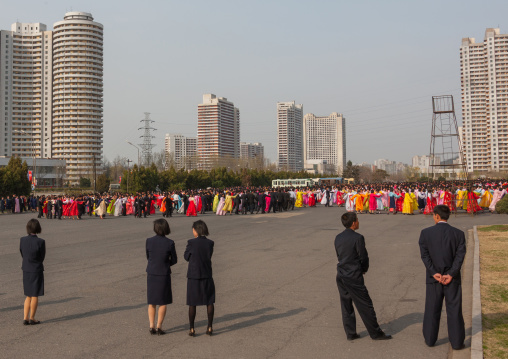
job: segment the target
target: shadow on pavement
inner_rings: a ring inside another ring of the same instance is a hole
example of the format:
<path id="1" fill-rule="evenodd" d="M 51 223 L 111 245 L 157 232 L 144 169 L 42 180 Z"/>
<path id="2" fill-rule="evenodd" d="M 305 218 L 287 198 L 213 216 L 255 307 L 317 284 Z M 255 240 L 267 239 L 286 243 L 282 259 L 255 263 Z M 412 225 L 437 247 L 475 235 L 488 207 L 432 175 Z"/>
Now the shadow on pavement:
<path id="1" fill-rule="evenodd" d="M 308 309 L 305 308 L 300 308 L 289 310 L 287 312 L 275 314 L 264 314 L 277 309 L 273 307 L 266 307 L 258 310 L 243 312 L 227 314 L 218 318 L 214 319 L 214 324 L 221 323 L 243 318 L 252 318 L 241 322 L 218 328 L 218 329 L 214 327 L 214 335 L 216 335 L 266 322 L 269 321 L 291 316 L 296 315 Z M 188 325 L 181 325 L 168 330 L 168 332 L 175 332 L 188 329 Z M 203 326 L 207 326 L 207 320 L 202 320 L 195 323 L 195 327 Z M 203 315 L 206 315 L 206 311 L 203 311 Z"/>
<path id="2" fill-rule="evenodd" d="M 73 297 L 69 298 L 66 298 L 58 300 L 48 301 L 40 301 L 38 305 L 39 307 L 42 306 L 64 303 L 79 299 L 81 299 L 81 297 Z M 11 307 L 3 308 L 0 309 L 0 312 L 4 312 L 18 310 L 23 310 L 23 304 L 20 305 Z"/>
<path id="3" fill-rule="evenodd" d="M 144 302 L 143 304 L 140 304 L 128 306 L 121 306 L 117 307 L 107 308 L 81 313 L 69 315 L 58 318 L 49 319 L 44 321 L 44 323 L 51 323 L 71 320 L 84 318 L 111 313 L 136 309 L 147 306 Z"/>

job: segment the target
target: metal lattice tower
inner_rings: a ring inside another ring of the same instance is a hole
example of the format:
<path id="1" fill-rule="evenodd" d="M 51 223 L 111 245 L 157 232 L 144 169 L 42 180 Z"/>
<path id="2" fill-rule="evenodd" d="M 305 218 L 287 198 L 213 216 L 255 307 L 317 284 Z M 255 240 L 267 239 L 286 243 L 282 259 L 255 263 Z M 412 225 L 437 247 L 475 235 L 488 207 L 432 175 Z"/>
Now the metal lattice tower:
<path id="1" fill-rule="evenodd" d="M 430 178 L 435 179 L 436 175 L 440 175 L 442 173 L 436 173 L 437 168 L 444 169 L 447 174 L 467 180 L 468 178 L 467 168 L 462 145 L 458 130 L 457 122 L 455 114 L 453 96 L 450 95 L 432 96 L 433 109 L 432 128 L 430 151 Z"/>
<path id="2" fill-rule="evenodd" d="M 151 123 L 155 122 L 150 119 L 150 113 L 145 112 L 145 118 L 139 122 L 145 122 L 145 126 L 138 129 L 139 130 L 144 130 L 144 134 L 139 137 L 143 139 L 143 143 L 140 146 L 142 150 L 142 162 L 147 166 L 151 164 L 152 160 L 152 148 L 156 145 L 152 143 L 152 139 L 156 137 L 151 135 L 151 131 L 157 130 L 155 128 L 151 127 Z"/>

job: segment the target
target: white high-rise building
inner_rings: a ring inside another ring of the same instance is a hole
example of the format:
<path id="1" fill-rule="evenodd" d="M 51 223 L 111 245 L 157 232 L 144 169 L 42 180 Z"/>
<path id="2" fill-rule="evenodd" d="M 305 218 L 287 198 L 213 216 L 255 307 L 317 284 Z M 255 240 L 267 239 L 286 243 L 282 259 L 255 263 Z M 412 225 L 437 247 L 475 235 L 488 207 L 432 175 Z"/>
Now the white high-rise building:
<path id="1" fill-rule="evenodd" d="M 53 42 L 53 154 L 55 158 L 65 159 L 67 164 L 67 179 L 74 183 L 78 182 L 80 177 L 88 177 L 93 171 L 95 166 L 101 163 L 103 143 L 103 25 L 95 22 L 91 14 L 82 12 L 70 12 L 65 15 L 64 20 L 54 24 Z"/>
<path id="2" fill-rule="evenodd" d="M 240 157 L 243 159 L 254 159 L 259 160 L 262 165 L 264 161 L 264 146 L 260 143 L 251 143 L 241 142 L 240 147 Z"/>
<path id="3" fill-rule="evenodd" d="M 90 177 L 96 166 L 101 163 L 103 142 L 103 25 L 93 21 L 92 14 L 81 12 L 67 12 L 63 21 L 55 23 L 53 31 L 47 31 L 45 24 L 35 23 L 14 23 L 9 31 L 0 31 L 0 146 L 0 156 L 16 155 L 30 157 L 32 156 L 67 160 L 66 179 L 72 183 L 78 183 L 80 177 Z"/>
<path id="4" fill-rule="evenodd" d="M 197 138 L 187 137 L 180 134 L 165 134 L 165 151 L 167 158 L 167 163 L 170 165 L 174 165 L 177 170 L 184 167 L 187 169 L 194 169 L 197 162 Z"/>
<path id="5" fill-rule="evenodd" d="M 318 117 L 313 114 L 306 114 L 303 120 L 304 156 L 305 169 L 310 166 L 308 164 L 313 163 L 317 160 L 321 161 L 325 165 L 332 171 L 341 175 L 346 162 L 346 143 L 345 120 L 342 114 L 335 112 L 328 116 Z"/>
<path id="6" fill-rule="evenodd" d="M 296 105 L 294 100 L 293 102 L 277 102 L 277 133 L 278 155 L 278 164 L 280 169 L 292 171 L 302 171 L 304 166 L 303 149 L 303 104 Z"/>
<path id="7" fill-rule="evenodd" d="M 479 171 L 491 171 L 508 170 L 508 50 L 508 34 L 501 34 L 498 28 L 488 28 L 485 33 L 484 42 L 476 43 L 474 38 L 463 38 L 460 50 L 462 106 L 462 136 L 468 172 Z"/>
<path id="8" fill-rule="evenodd" d="M 217 97 L 213 94 L 205 94 L 203 97 L 203 103 L 198 105 L 198 132 L 197 136 L 198 146 L 198 154 L 201 167 L 206 169 L 211 167 L 215 161 L 227 161 L 228 158 L 239 158 L 240 154 L 240 113 L 239 109 L 234 107 L 234 104 L 223 97 Z"/>
<path id="9" fill-rule="evenodd" d="M 0 30 L 0 156 L 51 157 L 51 147 L 52 67 L 52 31 L 46 31 L 46 25 L 39 23 L 23 23 L 17 22 L 11 25 L 11 31 Z"/>

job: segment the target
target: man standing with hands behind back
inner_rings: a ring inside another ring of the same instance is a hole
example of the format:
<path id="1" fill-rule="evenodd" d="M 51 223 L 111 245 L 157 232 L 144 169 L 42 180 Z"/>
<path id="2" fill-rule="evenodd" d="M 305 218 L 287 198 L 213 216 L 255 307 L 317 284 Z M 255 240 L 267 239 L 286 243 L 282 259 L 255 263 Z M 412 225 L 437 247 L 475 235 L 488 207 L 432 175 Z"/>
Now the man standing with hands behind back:
<path id="1" fill-rule="evenodd" d="M 355 232 L 359 227 L 359 222 L 356 213 L 352 212 L 346 212 L 341 217 L 342 223 L 346 229 L 341 233 L 336 236 L 334 244 L 338 260 L 336 281 L 340 295 L 341 307 L 343 324 L 348 340 L 352 341 L 360 337 L 356 331 L 356 321 L 353 302 L 370 336 L 374 340 L 383 340 L 392 339 L 392 335 L 387 335 L 380 329 L 371 298 L 365 285 L 363 275 L 369 270 L 369 259 L 363 235 Z"/>
<path id="2" fill-rule="evenodd" d="M 450 215 L 450 209 L 444 205 L 437 205 L 434 209 L 433 219 L 436 225 L 422 230 L 419 241 L 421 257 L 426 269 L 426 291 L 425 310 L 423 324 L 423 333 L 425 341 L 428 346 L 433 346 L 437 340 L 443 301 L 444 297 L 447 313 L 448 335 L 452 348 L 456 350 L 464 349 L 465 327 L 462 312 L 462 298 L 460 270 L 466 254 L 465 236 L 463 231 L 451 226 L 447 222 Z"/>

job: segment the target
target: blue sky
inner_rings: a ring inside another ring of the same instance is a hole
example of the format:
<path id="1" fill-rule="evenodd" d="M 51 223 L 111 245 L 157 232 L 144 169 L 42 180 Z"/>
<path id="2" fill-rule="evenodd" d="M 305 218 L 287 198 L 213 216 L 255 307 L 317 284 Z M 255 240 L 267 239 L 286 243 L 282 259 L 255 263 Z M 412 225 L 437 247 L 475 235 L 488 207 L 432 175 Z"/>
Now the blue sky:
<path id="1" fill-rule="evenodd" d="M 336 111 L 346 116 L 347 158 L 355 162 L 370 162 L 382 158 L 410 163 L 412 155 L 429 153 L 432 112 L 431 95 L 454 95 L 456 108 L 460 110 L 460 83 L 459 46 L 463 37 L 473 37 L 482 42 L 487 27 L 500 27 L 502 33 L 508 33 L 508 1 L 275 1 L 161 1 L 104 1 L 89 0 L 85 1 L 37 1 L 7 2 L 1 5 L 0 28 L 8 30 L 14 21 L 46 23 L 49 29 L 69 11 L 90 11 L 96 20 L 104 25 L 104 154 L 109 159 L 119 156 L 136 159 L 137 153 L 125 140 L 141 143 L 139 129 L 144 112 L 150 112 L 156 129 L 155 151 L 162 150 L 164 134 L 170 132 L 196 137 L 197 107 L 204 93 L 212 93 L 232 100 L 241 111 L 241 141 L 264 143 L 266 157 L 276 161 L 276 102 L 293 100 L 304 105 L 304 112 L 322 116 Z"/>

